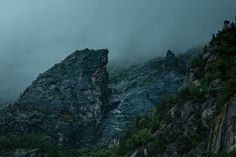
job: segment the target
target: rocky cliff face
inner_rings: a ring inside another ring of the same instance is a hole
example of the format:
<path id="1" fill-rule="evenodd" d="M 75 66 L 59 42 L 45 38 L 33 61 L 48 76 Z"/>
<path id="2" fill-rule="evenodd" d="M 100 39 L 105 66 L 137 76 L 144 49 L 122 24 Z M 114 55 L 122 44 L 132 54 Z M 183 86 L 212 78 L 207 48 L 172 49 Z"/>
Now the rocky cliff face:
<path id="1" fill-rule="evenodd" d="M 132 127 L 132 137 L 129 132 L 126 138 L 128 142 L 123 144 L 123 149 L 127 151 L 127 146 L 134 147 L 128 143 L 129 142 L 138 137 L 146 130 L 146 136 L 143 136 L 143 140 L 141 144 L 134 141 L 133 145 L 136 150 L 129 154 L 133 157 L 158 156 L 164 157 L 183 156 L 199 157 L 200 156 L 211 156 L 218 157 L 226 156 L 233 157 L 236 153 L 236 144 L 235 140 L 236 134 L 235 130 L 236 122 L 236 96 L 236 72 L 236 24 L 233 22 L 224 26 L 223 30 L 214 35 L 211 41 L 191 63 L 183 85 L 175 97 L 165 100 L 160 106 L 156 108 L 156 115 L 150 115 L 136 122 L 138 124 L 144 121 L 148 124 L 142 126 L 136 125 Z M 174 56 L 169 52 L 170 60 Z M 155 120 L 149 123 L 150 118 Z M 137 152 L 141 152 L 141 155 L 137 155 Z"/>
<path id="2" fill-rule="evenodd" d="M 174 95 L 184 80 L 184 74 L 187 64 L 179 61 L 184 60 L 184 57 L 176 58 L 174 54 L 174 58 L 169 59 L 169 54 L 164 58 L 157 58 L 140 65 L 132 66 L 126 69 L 118 70 L 111 70 L 110 80 L 108 82 L 108 74 L 106 67 L 108 60 L 107 56 L 108 50 L 92 50 L 86 49 L 81 51 L 77 51 L 73 53 L 60 63 L 40 75 L 23 93 L 18 99 L 16 103 L 1 111 L 0 134 L 22 134 L 39 133 L 49 137 L 58 143 L 66 146 L 79 147 L 85 144 L 103 144 L 108 145 L 118 144 L 126 127 L 138 116 L 148 113 L 152 107 L 165 98 L 166 95 Z M 168 62 L 172 66 L 167 66 Z M 171 62 L 175 59 L 175 63 Z"/>
<path id="3" fill-rule="evenodd" d="M 106 116 L 103 122 L 102 129 L 103 134 L 99 141 L 102 143 L 117 144 L 119 140 L 123 135 L 124 130 L 129 126 L 129 124 L 135 120 L 137 116 L 141 116 L 148 113 L 154 106 L 160 102 L 167 96 L 174 95 L 179 87 L 183 84 L 184 76 L 186 70 L 187 64 L 184 60 L 188 60 L 190 56 L 182 56 L 177 58 L 173 52 L 168 51 L 165 58 L 156 58 L 149 61 L 145 63 L 138 65 L 134 65 L 124 69 L 110 68 L 110 77 L 109 88 L 111 92 L 111 96 L 109 98 L 110 104 L 115 107 L 105 115 Z"/>
<path id="4" fill-rule="evenodd" d="M 104 115 L 108 107 L 108 95 L 107 91 L 108 77 L 108 73 L 106 70 L 106 65 L 108 61 L 108 50 L 92 50 L 86 49 L 81 51 L 76 51 L 73 53 L 60 63 L 54 66 L 39 76 L 23 93 L 15 103 L 2 111 L 0 118 L 1 121 L 0 126 L 1 127 L 0 132 L 2 135 L 15 133 L 28 134 L 33 132 L 45 134 L 62 145 L 77 147 L 85 144 L 94 143 L 98 134 L 97 129 L 101 124 Z"/>
<path id="5" fill-rule="evenodd" d="M 208 147 L 209 151 L 213 151 L 214 153 L 218 153 L 223 150 L 228 151 L 226 152 L 231 152 L 236 149 L 236 143 L 235 138 L 236 134 L 235 130 L 236 126 L 236 122 L 235 118 L 236 114 L 236 96 L 235 96 L 226 104 L 222 110 L 222 113 L 217 117 L 217 121 L 213 124 L 209 135 L 209 140 Z"/>
<path id="6" fill-rule="evenodd" d="M 21 136 L 36 133 L 42 135 L 44 139 L 48 139 L 60 145 L 71 147 L 79 147 L 91 144 L 107 144 L 111 146 L 118 144 L 120 137 L 124 136 L 117 149 L 108 148 L 82 149 L 82 152 L 75 151 L 76 155 L 66 149 L 60 150 L 64 147 L 56 147 L 59 154 L 65 152 L 64 156 L 80 156 L 88 157 L 107 156 L 155 157 L 153 156 L 168 157 L 178 156 L 183 157 L 216 156 L 221 153 L 226 156 L 235 156 L 236 142 L 236 95 L 236 23 L 231 23 L 224 26 L 223 30 L 218 33 L 196 58 L 192 60 L 186 76 L 186 60 L 190 60 L 191 55 L 184 55 L 177 57 L 169 50 L 165 58 L 157 58 L 140 65 L 135 65 L 125 69 L 112 69 L 109 81 L 106 69 L 108 50 L 90 50 L 76 51 L 63 61 L 39 76 L 25 91 L 15 103 L 0 111 L 0 135 L 8 135 L 0 139 L 0 153 L 13 154 L 42 154 L 48 156 L 48 152 L 55 155 L 44 147 L 56 148 L 54 146 L 32 136 Z M 15 145 L 15 137 L 24 137 L 20 139 L 27 139 L 27 143 L 24 148 L 19 143 Z M 138 117 L 131 126 L 127 127 L 138 115 Z M 35 142 L 36 138 L 42 149 L 38 149 L 39 145 Z M 173 96 L 166 98 L 167 95 Z M 158 104 L 154 109 L 155 104 Z M 149 112 L 152 107 L 152 112 Z"/>

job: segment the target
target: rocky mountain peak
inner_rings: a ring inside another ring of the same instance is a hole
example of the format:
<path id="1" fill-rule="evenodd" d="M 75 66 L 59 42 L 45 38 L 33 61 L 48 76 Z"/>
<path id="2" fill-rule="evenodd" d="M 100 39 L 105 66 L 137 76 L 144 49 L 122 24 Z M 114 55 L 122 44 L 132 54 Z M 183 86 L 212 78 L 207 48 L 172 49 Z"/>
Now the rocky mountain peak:
<path id="1" fill-rule="evenodd" d="M 87 49 L 80 51 L 76 51 L 70 55 L 60 63 L 43 73 L 27 88 L 14 105 L 11 106 L 3 112 L 2 112 L 0 117 L 3 122 L 0 126 L 8 129 L 1 129 L 1 134 L 6 134 L 12 132 L 27 134 L 30 133 L 43 133 L 50 137 L 59 143 L 70 146 L 77 147 L 84 143 L 93 143 L 98 132 L 96 130 L 100 124 L 103 117 L 108 103 L 107 96 L 108 73 L 106 70 L 106 65 L 108 61 L 108 50 L 104 49 L 100 50 L 92 50 Z M 9 124 L 9 121 L 14 121 L 14 123 Z"/>
<path id="2" fill-rule="evenodd" d="M 39 105 L 43 105 L 49 107 L 61 106 L 61 103 L 70 97 L 72 98 L 65 104 L 71 104 L 71 100 L 74 100 L 74 95 L 78 91 L 83 92 L 89 89 L 95 88 L 98 83 L 102 94 L 106 94 L 106 83 L 108 78 L 108 74 L 106 70 L 106 65 L 108 61 L 107 55 L 109 50 L 92 50 L 86 49 L 81 51 L 76 51 L 70 55 L 64 60 L 60 63 L 55 65 L 50 69 L 43 73 L 33 82 L 31 86 L 26 89 L 23 94 L 18 100 L 19 103 L 32 105 L 36 104 Z"/>
<path id="3" fill-rule="evenodd" d="M 170 50 L 168 50 L 166 54 L 165 62 L 165 66 L 168 67 L 172 67 L 176 65 L 177 64 L 177 60 L 175 54 Z"/>
<path id="4" fill-rule="evenodd" d="M 167 57 L 171 56 L 174 57 L 175 57 L 175 54 L 170 50 L 168 50 L 166 56 Z"/>

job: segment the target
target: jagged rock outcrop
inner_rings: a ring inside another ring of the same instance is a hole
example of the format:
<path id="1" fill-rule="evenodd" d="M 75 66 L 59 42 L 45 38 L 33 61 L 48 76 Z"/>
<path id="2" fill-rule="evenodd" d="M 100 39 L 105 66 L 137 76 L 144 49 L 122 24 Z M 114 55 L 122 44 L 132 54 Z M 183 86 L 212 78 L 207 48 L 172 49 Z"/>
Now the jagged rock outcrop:
<path id="1" fill-rule="evenodd" d="M 38 133 L 43 134 L 58 143 L 67 146 L 79 147 L 85 144 L 94 144 L 92 143 L 117 145 L 123 134 L 124 129 L 139 115 L 145 114 L 155 105 L 168 95 L 173 95 L 181 85 L 184 77 L 183 66 L 175 66 L 175 68 L 165 67 L 165 62 L 168 58 L 156 58 L 144 64 L 135 66 L 116 72 L 111 72 L 110 84 L 108 86 L 108 74 L 106 67 L 108 61 L 107 54 L 108 50 L 92 50 L 86 49 L 81 51 L 76 51 L 60 63 L 43 73 L 27 88 L 14 104 L 1 111 L 0 122 L 0 134 L 23 134 Z M 181 60 L 185 57 L 180 57 L 179 59 L 175 58 L 176 62 Z"/>
<path id="2" fill-rule="evenodd" d="M 177 66 L 175 65 L 179 62 L 178 61 L 174 53 L 170 50 L 168 50 L 166 55 L 165 62 L 165 66 L 170 67 L 172 67 Z"/>
<path id="3" fill-rule="evenodd" d="M 144 115 L 149 112 L 151 108 L 163 100 L 166 96 L 175 94 L 177 90 L 182 84 L 184 79 L 185 71 L 187 64 L 184 60 L 188 60 L 191 56 L 185 57 L 184 55 L 178 58 L 176 57 L 174 53 L 168 51 L 165 58 L 156 58 L 149 61 L 143 64 L 131 66 L 125 69 L 117 70 L 119 69 L 110 69 L 110 80 L 109 87 L 111 91 L 110 102 L 112 104 L 115 106 L 112 110 L 108 112 L 103 122 L 102 127 L 103 133 L 101 138 L 99 141 L 103 143 L 118 144 L 120 137 L 122 137 L 124 129 L 128 127 L 130 123 L 138 116 Z M 171 64 L 174 60 L 175 65 Z M 172 65 L 167 67 L 166 64 Z"/>
<path id="4" fill-rule="evenodd" d="M 172 51 L 167 52 L 166 58 L 156 58 L 144 64 L 132 66 L 128 68 L 111 72 L 111 77 L 108 83 L 108 73 L 106 69 L 108 50 L 88 50 L 76 51 L 61 62 L 39 76 L 24 92 L 15 103 L 0 111 L 0 135 L 7 135 L 0 139 L 1 148 L 0 152 L 6 154 L 5 156 L 36 156 L 40 154 L 48 156 L 42 149 L 50 145 L 54 148 L 52 141 L 60 145 L 77 148 L 91 144 L 109 144 L 109 150 L 103 147 L 82 150 L 82 152 L 76 151 L 84 156 L 99 155 L 112 156 L 151 157 L 158 156 L 162 157 L 185 156 L 197 157 L 202 156 L 216 156 L 220 153 L 235 156 L 236 148 L 236 23 L 226 22 L 224 27 L 201 52 L 191 63 L 184 81 L 187 64 L 183 56 L 177 57 Z M 50 142 L 40 146 L 32 135 L 26 146 L 21 148 L 21 142 L 28 138 L 22 138 L 19 142 L 15 135 L 29 134 L 40 133 L 39 140 L 43 139 Z M 128 130 L 118 149 L 112 149 L 113 145 L 119 144 L 119 139 L 122 135 L 124 129 L 138 116 L 137 120 Z M 168 95 L 174 95 L 178 89 L 176 96 L 167 99 L 154 108 L 151 113 L 144 116 L 154 105 L 163 100 Z M 57 145 L 57 149 L 64 148 Z M 36 143 L 31 147 L 32 141 Z M 8 139 L 13 140 L 8 143 Z M 183 87 L 179 88 L 182 83 Z"/>
<path id="5" fill-rule="evenodd" d="M 174 53 L 170 50 L 168 50 L 165 58 L 164 66 L 167 67 L 172 67 L 172 68 L 174 67 L 180 70 L 185 71 L 187 70 L 187 61 L 184 59 L 180 57 L 178 59 L 175 54 L 176 53 Z M 194 55 L 193 53 L 192 55 Z"/>
<path id="6" fill-rule="evenodd" d="M 70 55 L 64 60 L 39 76 L 23 93 L 16 102 L 16 103 L 1 111 L 0 116 L 0 135 L 11 134 L 20 134 L 39 133 L 49 137 L 60 144 L 72 147 L 78 147 L 84 144 L 89 144 L 95 142 L 99 133 L 97 130 L 101 123 L 106 111 L 109 107 L 107 98 L 108 96 L 107 86 L 108 82 L 108 72 L 106 71 L 106 67 L 108 60 L 108 50 L 92 50 L 87 49 L 80 51 L 76 51 Z"/>

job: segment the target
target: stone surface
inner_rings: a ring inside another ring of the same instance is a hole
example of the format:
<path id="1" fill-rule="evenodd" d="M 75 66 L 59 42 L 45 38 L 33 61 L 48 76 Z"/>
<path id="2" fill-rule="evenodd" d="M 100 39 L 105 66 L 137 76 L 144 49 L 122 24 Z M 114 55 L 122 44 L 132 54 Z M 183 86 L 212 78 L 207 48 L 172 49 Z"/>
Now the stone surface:
<path id="1" fill-rule="evenodd" d="M 142 149 L 138 149 L 140 150 L 136 150 L 130 157 L 146 157 L 148 155 L 145 155 L 145 151 Z"/>
<path id="2" fill-rule="evenodd" d="M 184 61 L 185 66 L 183 68 L 183 64 L 174 66 L 174 68 L 165 66 L 167 60 L 169 60 L 169 52 L 167 52 L 167 58 L 156 58 L 149 61 L 143 64 L 137 65 L 132 66 L 121 70 L 117 69 L 110 69 L 110 78 L 109 87 L 111 92 L 110 101 L 115 106 L 112 110 L 107 113 L 105 118 L 101 127 L 103 133 L 101 139 L 100 137 L 99 143 L 106 143 L 113 144 L 115 139 L 119 139 L 123 134 L 124 129 L 139 115 L 142 115 L 149 112 L 151 108 L 158 104 L 161 101 L 168 95 L 174 95 L 179 87 L 183 84 L 184 74 L 183 72 L 187 65 Z M 178 58 L 180 59 L 174 58 L 177 62 L 181 60 L 187 60 L 183 57 Z M 171 51 L 170 56 L 175 56 Z"/>
<path id="3" fill-rule="evenodd" d="M 27 150 L 23 149 L 16 149 L 15 153 L 10 157 L 37 157 L 40 152 L 40 150 L 38 149 Z"/>
<path id="4" fill-rule="evenodd" d="M 173 67 L 177 65 L 176 64 L 178 63 L 178 61 L 175 55 L 172 51 L 168 50 L 166 55 L 165 62 L 165 66 L 169 67 Z"/>
<path id="5" fill-rule="evenodd" d="M 108 61 L 108 50 L 92 50 L 86 49 L 81 51 L 76 51 L 70 55 L 63 61 L 40 75 L 23 93 L 19 98 L 16 103 L 2 110 L 0 118 L 0 133 L 3 135 L 15 132 L 25 134 L 35 132 L 43 133 L 50 136 L 60 144 L 76 147 L 86 144 L 93 143 L 99 135 L 97 129 L 101 123 L 106 111 L 109 107 L 107 97 L 108 72 L 106 70 L 106 65 Z"/>
<path id="6" fill-rule="evenodd" d="M 223 111 L 221 115 L 217 120 L 212 128 L 210 135 L 210 141 L 208 147 L 208 149 L 216 153 L 220 152 L 218 151 L 227 150 L 225 151 L 230 152 L 235 149 L 236 149 L 236 97 L 233 97 L 230 102 L 229 102 L 225 105 L 225 109 Z"/>
<path id="7" fill-rule="evenodd" d="M 110 74 L 110 78 L 108 83 L 108 74 L 106 67 L 108 61 L 107 54 L 108 50 L 92 50 L 87 49 L 80 51 L 76 51 L 60 63 L 40 75 L 23 93 L 16 102 L 0 112 L 0 134 L 21 134 L 38 133 L 49 136 L 59 144 L 71 147 L 78 147 L 90 144 L 104 144 L 110 147 L 119 144 L 119 140 L 122 136 L 125 128 L 139 115 L 146 114 L 150 109 L 161 101 L 168 95 L 174 95 L 183 82 L 185 71 L 187 64 L 184 57 L 177 57 L 171 52 L 167 52 L 166 58 L 156 58 L 145 63 L 138 65 L 131 66 L 125 69 L 119 69 L 117 68 L 109 70 Z M 176 62 L 176 66 L 166 66 L 166 62 L 172 62 L 169 56 L 173 57 Z"/>
<path id="8" fill-rule="evenodd" d="M 173 95 L 183 82 L 184 74 L 182 72 L 183 64 L 173 68 L 164 66 L 168 57 L 166 58 L 157 58 L 140 65 L 130 67 L 119 71 L 111 72 L 110 80 L 108 84 L 108 74 L 106 67 L 108 60 L 107 56 L 108 50 L 92 50 L 86 49 L 81 51 L 77 51 L 73 53 L 60 63 L 40 75 L 23 93 L 14 104 L 9 106 L 0 112 L 0 134 L 23 134 L 36 133 L 45 134 L 45 136 L 49 136 L 59 144 L 71 147 L 80 147 L 81 145 L 98 143 L 101 144 L 107 144 L 111 147 L 118 144 L 124 130 L 138 115 L 142 115 L 146 113 L 167 95 Z M 175 58 L 176 62 L 179 59 Z M 180 58 L 179 61 L 184 59 Z"/>

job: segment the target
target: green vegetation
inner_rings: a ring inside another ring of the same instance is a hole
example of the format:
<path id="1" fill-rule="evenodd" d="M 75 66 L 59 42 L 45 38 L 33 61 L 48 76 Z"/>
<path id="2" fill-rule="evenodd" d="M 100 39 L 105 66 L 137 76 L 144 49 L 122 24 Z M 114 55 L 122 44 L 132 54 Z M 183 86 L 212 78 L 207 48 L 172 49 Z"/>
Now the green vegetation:
<path id="1" fill-rule="evenodd" d="M 197 57 L 197 58 L 191 61 L 191 67 L 198 67 L 202 69 L 203 67 L 204 69 L 205 64 L 203 60 L 199 57 Z"/>
<path id="2" fill-rule="evenodd" d="M 39 149 L 39 151 L 37 155 L 37 157 L 118 157 L 118 152 L 116 147 L 115 147 L 111 149 L 107 149 L 107 147 L 92 147 L 82 148 L 78 150 L 66 148 L 62 146 L 60 146 L 55 143 L 50 141 L 39 135 L 32 134 L 30 135 L 26 135 L 12 136 L 14 135 L 8 136 L 1 136 L 0 139 L 0 153 L 3 157 L 5 156 L 7 157 L 17 149 L 23 149 L 28 150 Z"/>
<path id="3" fill-rule="evenodd" d="M 38 135 L 30 134 L 32 135 L 12 136 L 1 136 L 0 139 L 0 154 L 2 154 L 3 155 L 13 151 L 13 152 L 17 149 L 24 149 L 28 150 L 33 149 L 39 149 L 39 157 L 43 157 L 47 156 L 54 157 L 72 157 L 76 156 L 76 151 L 75 151 L 68 149 L 65 148 L 47 140 L 42 137 Z"/>
<path id="4" fill-rule="evenodd" d="M 199 70 L 198 80 L 188 85 L 180 90 L 175 97 L 169 97 L 156 107 L 150 114 L 143 117 L 138 117 L 135 123 L 131 125 L 129 129 L 127 129 L 127 133 L 120 146 L 119 151 L 121 155 L 127 154 L 131 153 L 134 149 L 146 147 L 149 153 L 153 155 L 157 155 L 166 150 L 167 146 L 178 139 L 185 132 L 179 128 L 174 128 L 168 129 L 168 125 L 172 123 L 177 119 L 180 118 L 179 108 L 188 101 L 192 103 L 198 103 L 212 97 L 217 104 L 214 115 L 218 115 L 222 110 L 223 105 L 229 101 L 236 92 L 236 28 L 234 24 L 230 26 L 224 27 L 224 29 L 216 35 L 214 35 L 212 40 L 208 46 L 204 47 L 203 51 L 206 53 L 210 51 L 211 55 L 214 56 L 211 60 L 203 60 L 200 55 L 191 62 L 191 68 Z M 207 131 L 201 125 L 196 122 L 197 128 L 189 131 L 190 148 L 194 149 L 207 138 Z M 163 128 L 164 130 L 161 135 L 156 138 L 152 138 L 145 136 L 152 133 Z M 219 154 L 219 157 L 231 156 L 235 156 L 235 152 L 229 154 L 225 153 Z M 134 140 L 141 134 L 141 141 Z M 196 113 L 195 116 L 201 116 Z M 145 135 L 142 135 L 145 131 Z"/>
<path id="5" fill-rule="evenodd" d="M 108 149 L 107 147 L 97 147 L 93 146 L 93 147 L 82 148 L 79 150 L 77 155 L 80 157 L 119 157 L 118 152 L 118 151 L 117 147 L 113 147 L 112 149 Z"/>
<path id="6" fill-rule="evenodd" d="M 187 86 L 180 90 L 177 94 L 178 104 L 181 104 L 187 101 L 198 101 L 202 99 L 203 97 L 204 99 L 204 96 L 202 92 L 200 91 L 200 87 L 193 84 L 191 84 Z"/>
<path id="7" fill-rule="evenodd" d="M 204 60 L 199 56 L 191 62 L 191 68 L 200 72 L 200 74 L 193 83 L 189 84 L 180 90 L 175 97 L 167 97 L 163 102 L 159 104 L 148 114 L 144 116 L 137 117 L 136 121 L 127 128 L 125 136 L 121 141 L 119 146 L 109 149 L 105 147 L 90 147 L 82 148 L 79 150 L 70 150 L 48 141 L 39 136 L 35 135 L 0 137 L 0 153 L 2 154 L 13 151 L 17 148 L 22 148 L 31 149 L 38 148 L 43 152 L 40 156 L 60 157 L 71 157 L 75 156 L 86 157 L 120 157 L 132 153 L 135 149 L 147 147 L 147 152 L 152 155 L 158 155 L 166 150 L 169 145 L 177 140 L 187 132 L 189 142 L 188 149 L 191 150 L 196 148 L 207 139 L 208 130 L 205 130 L 199 122 L 195 122 L 194 127 L 190 126 L 188 131 L 178 126 L 174 126 L 175 122 L 182 118 L 180 109 L 189 102 L 194 105 L 198 105 L 205 100 L 209 98 L 213 99 L 217 103 L 213 119 L 221 113 L 224 104 L 227 103 L 236 92 L 236 28 L 234 23 L 225 25 L 222 31 L 212 37 L 210 44 L 203 49 L 204 53 L 211 53 L 213 58 Z M 218 155 L 202 151 L 202 156 L 215 157 L 232 157 L 236 156 L 236 151 L 228 154 L 224 152 L 218 154 Z M 127 72 L 126 70 L 122 76 L 116 76 L 110 80 L 115 82 L 121 77 L 125 77 Z M 196 119 L 200 119 L 200 113 L 196 112 L 194 115 Z M 161 131 L 161 135 L 158 134 L 158 131 Z M 193 155 L 185 155 L 185 157 L 191 156 Z"/>
<path id="8" fill-rule="evenodd" d="M 208 157 L 235 157 L 236 155 L 236 151 L 233 151 L 229 153 L 224 152 L 218 153 L 220 154 L 214 154 L 210 153 L 209 152 Z"/>
<path id="9" fill-rule="evenodd" d="M 217 154 L 205 151 L 199 153 L 202 154 L 199 156 L 206 157 L 235 157 L 236 155 L 236 151 L 233 151 L 229 153 L 225 152 L 221 152 L 217 153 Z M 185 155 L 182 157 L 193 157 L 193 155 Z"/>
<path id="10" fill-rule="evenodd" d="M 143 117 L 137 117 L 136 121 L 127 129 L 125 138 L 121 141 L 119 148 L 119 153 L 120 155 L 124 155 L 131 152 L 128 152 L 136 148 L 140 147 L 144 145 L 149 141 L 150 137 L 150 129 L 148 129 L 151 125 L 151 121 L 152 121 L 150 116 L 145 116 Z"/>
<path id="11" fill-rule="evenodd" d="M 147 148 L 148 153 L 153 154 L 157 154 L 157 152 L 161 152 L 165 150 L 167 145 L 173 141 L 180 135 L 181 131 L 180 129 L 171 129 L 173 128 L 166 129 L 160 137 L 156 139 L 151 138 L 151 134 L 152 134 L 157 130 L 161 128 L 165 128 L 165 125 L 174 120 L 173 119 L 171 112 L 169 112 L 174 103 L 176 99 L 172 97 L 169 97 L 166 99 L 154 109 L 149 114 L 142 117 L 137 117 L 136 121 L 127 129 L 125 138 L 121 141 L 121 143 L 119 147 L 119 154 L 122 156 L 126 154 L 129 154 L 134 150 L 141 147 L 146 146 Z"/>

